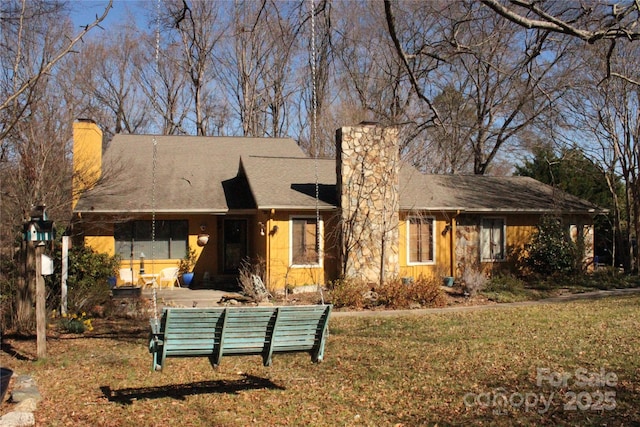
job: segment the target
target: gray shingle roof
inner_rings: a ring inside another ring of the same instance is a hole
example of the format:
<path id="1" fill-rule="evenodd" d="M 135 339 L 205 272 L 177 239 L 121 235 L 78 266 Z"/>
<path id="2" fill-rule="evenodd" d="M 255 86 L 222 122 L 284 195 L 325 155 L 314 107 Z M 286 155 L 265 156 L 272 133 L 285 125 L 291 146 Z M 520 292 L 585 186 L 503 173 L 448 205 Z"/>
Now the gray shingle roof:
<path id="1" fill-rule="evenodd" d="M 315 209 L 316 175 L 319 192 L 318 208 L 323 210 L 336 208 L 336 166 L 334 160 L 315 160 L 306 156 L 292 139 L 220 137 L 156 136 L 157 160 L 155 182 L 155 211 L 159 213 L 223 213 L 231 209 Z M 590 203 L 526 177 L 461 176 L 457 175 L 425 175 L 405 164 L 400 171 L 400 209 L 440 211 L 541 213 L 546 212 L 577 213 L 593 213 L 601 211 Z M 81 198 L 75 210 L 79 212 L 151 212 L 153 188 L 153 135 L 116 135 L 104 155 L 103 182 Z"/>
<path id="2" fill-rule="evenodd" d="M 249 193 L 242 194 L 244 186 L 236 179 L 240 156 L 248 154 L 296 157 L 306 157 L 293 139 L 277 138 L 208 137 L 181 136 L 116 135 L 103 155 L 103 180 L 96 188 L 83 195 L 75 208 L 77 212 L 151 212 L 154 205 L 156 212 L 187 212 L 221 213 L 229 209 L 228 200 L 240 205 L 246 204 Z M 157 143 L 155 188 L 153 192 L 153 154 L 154 138 Z M 152 196 L 155 192 L 155 203 L 152 204 Z"/>
<path id="3" fill-rule="evenodd" d="M 603 211 L 591 203 L 544 184 L 532 178 L 519 176 L 501 177 L 470 175 L 424 175 L 412 168 L 404 168 L 401 172 L 401 192 L 400 201 L 402 210 L 457 210 L 481 213 L 491 212 L 552 213 L 594 213 Z"/>
<path id="4" fill-rule="evenodd" d="M 249 156 L 242 158 L 241 162 L 254 198 L 259 209 L 281 208 L 298 209 L 315 209 L 316 203 L 316 161 L 312 158 L 282 158 Z M 333 209 L 336 205 L 336 183 L 335 160 L 317 160 L 318 201 L 318 209 Z"/>

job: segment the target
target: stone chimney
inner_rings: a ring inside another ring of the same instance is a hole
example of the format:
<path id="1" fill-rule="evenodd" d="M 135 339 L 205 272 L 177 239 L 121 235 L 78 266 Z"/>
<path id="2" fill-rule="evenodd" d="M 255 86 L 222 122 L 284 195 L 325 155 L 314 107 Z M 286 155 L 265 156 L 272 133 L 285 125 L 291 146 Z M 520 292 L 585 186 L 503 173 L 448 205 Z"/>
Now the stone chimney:
<path id="1" fill-rule="evenodd" d="M 73 197 L 72 208 L 75 208 L 81 194 L 94 186 L 101 177 L 102 161 L 102 152 L 103 134 L 101 130 L 93 120 L 89 119 L 78 119 L 73 125 Z"/>
<path id="2" fill-rule="evenodd" d="M 399 215 L 398 211 L 399 175 L 398 169 L 399 153 L 396 128 L 384 128 L 374 123 L 363 122 L 356 126 L 343 127 L 336 132 L 337 153 L 336 157 L 338 198 L 341 218 L 341 255 L 342 276 L 347 279 L 363 280 L 372 283 L 380 283 L 399 276 L 398 246 L 399 242 Z"/>

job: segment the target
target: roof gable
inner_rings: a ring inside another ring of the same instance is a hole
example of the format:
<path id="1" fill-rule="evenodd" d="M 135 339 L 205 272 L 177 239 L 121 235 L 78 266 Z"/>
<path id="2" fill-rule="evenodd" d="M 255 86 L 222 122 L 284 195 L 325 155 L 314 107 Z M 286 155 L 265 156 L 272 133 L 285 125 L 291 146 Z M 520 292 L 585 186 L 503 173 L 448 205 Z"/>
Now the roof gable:
<path id="1" fill-rule="evenodd" d="M 322 209 L 333 209 L 336 205 L 336 183 L 335 160 L 316 160 L 312 158 L 291 158 L 256 156 L 245 156 L 241 161 L 258 208 L 263 209 L 279 208 L 300 209 L 316 209 L 316 181 L 318 185 L 318 199 L 317 208 Z"/>

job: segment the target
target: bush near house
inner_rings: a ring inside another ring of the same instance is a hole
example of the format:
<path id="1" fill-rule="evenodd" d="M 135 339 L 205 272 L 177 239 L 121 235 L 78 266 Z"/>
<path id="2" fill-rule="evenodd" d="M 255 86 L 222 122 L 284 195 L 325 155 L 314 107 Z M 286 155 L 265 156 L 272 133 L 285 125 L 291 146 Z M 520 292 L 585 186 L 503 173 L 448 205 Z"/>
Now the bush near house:
<path id="1" fill-rule="evenodd" d="M 446 305 L 446 297 L 442 289 L 440 281 L 429 277 L 420 277 L 411 283 L 403 283 L 401 279 L 390 280 L 381 285 L 368 284 L 361 281 L 349 280 L 336 281 L 329 286 L 331 302 L 336 308 L 347 307 L 354 309 L 359 309 L 379 307 L 390 309 L 402 309 L 424 307 L 441 307 Z"/>
<path id="2" fill-rule="evenodd" d="M 566 274 L 576 272 L 582 258 L 577 244 L 572 241 L 565 231 L 562 223 L 558 218 L 550 216 L 542 216 L 537 230 L 532 237 L 531 243 L 526 248 L 527 255 L 524 259 L 525 263 L 534 273 L 546 275 L 556 273 L 561 273 Z"/>
<path id="3" fill-rule="evenodd" d="M 110 290 L 108 282 L 109 277 L 114 276 L 120 264 L 120 257 L 96 252 L 88 246 L 78 246 L 69 249 L 68 277 L 67 281 L 68 291 L 67 299 L 69 312 L 75 312 L 80 313 L 93 311 L 96 306 L 106 306 L 110 300 Z M 61 251 L 57 250 L 55 256 L 56 272 L 47 279 L 49 309 L 52 310 L 60 307 L 61 260 Z"/>
<path id="4" fill-rule="evenodd" d="M 337 280 L 328 284 L 328 288 L 330 292 L 331 303 L 337 308 L 342 308 L 347 307 L 355 309 L 362 309 L 366 307 L 365 294 L 370 291 L 373 291 L 371 285 L 361 281 L 347 280 Z"/>

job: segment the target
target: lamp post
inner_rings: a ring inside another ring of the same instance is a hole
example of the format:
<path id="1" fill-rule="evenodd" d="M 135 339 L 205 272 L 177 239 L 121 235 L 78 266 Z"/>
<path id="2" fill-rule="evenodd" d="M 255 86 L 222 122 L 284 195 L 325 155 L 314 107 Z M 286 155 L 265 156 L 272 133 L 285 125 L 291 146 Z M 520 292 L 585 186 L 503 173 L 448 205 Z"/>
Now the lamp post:
<path id="1" fill-rule="evenodd" d="M 145 273 L 144 261 L 145 255 L 142 251 L 140 254 L 140 272 L 139 270 L 140 275 L 146 274 Z"/>

